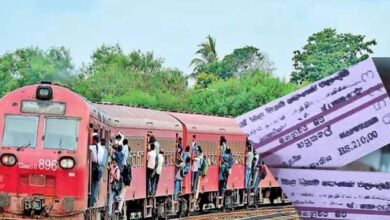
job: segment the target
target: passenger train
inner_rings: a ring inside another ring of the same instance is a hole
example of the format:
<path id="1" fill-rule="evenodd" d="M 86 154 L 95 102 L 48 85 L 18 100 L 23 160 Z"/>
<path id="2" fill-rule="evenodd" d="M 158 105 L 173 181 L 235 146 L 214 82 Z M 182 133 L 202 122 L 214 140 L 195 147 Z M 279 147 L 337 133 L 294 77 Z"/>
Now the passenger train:
<path id="1" fill-rule="evenodd" d="M 108 204 L 108 172 L 106 168 L 99 184 L 99 193 L 94 207 L 88 207 L 88 197 L 91 187 L 91 164 L 89 148 L 94 130 L 98 130 L 100 136 L 108 140 L 120 131 L 129 141 L 133 180 L 125 195 L 125 211 L 128 218 L 168 217 L 196 212 L 201 208 L 232 208 L 268 201 L 272 203 L 276 199 L 284 203 L 285 198 L 277 182 L 269 171 L 260 184 L 261 192 L 258 196 L 245 192 L 244 187 L 245 172 L 246 138 L 236 123 L 234 119 L 207 115 L 169 112 L 119 105 L 92 103 L 69 89 L 49 82 L 43 82 L 17 89 L 4 96 L 0 101 L 0 217 L 8 218 L 91 219 L 101 219 L 105 217 Z M 197 144 L 201 146 L 209 164 L 208 174 L 200 180 L 198 200 L 191 192 L 191 171 L 183 181 L 179 202 L 173 202 L 172 197 L 174 190 L 175 166 L 174 161 L 176 157 L 178 136 L 183 138 L 182 146 L 191 145 L 192 138 L 196 137 Z M 147 132 L 152 131 L 164 152 L 165 162 L 155 197 L 147 197 L 146 176 Z M 218 197 L 218 176 L 220 160 L 219 140 L 221 136 L 225 136 L 232 151 L 235 162 L 227 186 L 229 192 L 224 198 Z"/>

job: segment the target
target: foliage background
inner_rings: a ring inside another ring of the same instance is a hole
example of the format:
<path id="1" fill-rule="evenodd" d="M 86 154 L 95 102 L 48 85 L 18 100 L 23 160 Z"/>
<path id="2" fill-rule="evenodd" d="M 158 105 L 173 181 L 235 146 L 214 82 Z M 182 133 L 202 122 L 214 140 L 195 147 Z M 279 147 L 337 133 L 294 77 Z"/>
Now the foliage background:
<path id="1" fill-rule="evenodd" d="M 91 62 L 77 69 L 73 65 L 69 49 L 62 47 L 55 47 L 45 50 L 35 47 L 22 48 L 0 55 L 0 97 L 19 87 L 45 80 L 67 85 L 91 101 L 100 102 L 110 102 L 118 104 L 126 104 L 162 110 L 181 111 L 203 113 L 225 116 L 237 116 L 289 93 L 308 83 L 312 82 L 365 59 L 373 52 L 371 48 L 377 44 L 375 40 L 365 41 L 364 35 L 356 35 L 349 33 L 337 33 L 335 29 L 329 28 L 308 37 L 307 44 L 301 49 L 293 52 L 294 71 L 290 75 L 290 82 L 274 77 L 273 73 L 275 67 L 272 61 L 260 49 L 250 45 L 240 48 L 236 48 L 232 53 L 220 58 L 216 49 L 216 39 L 209 35 L 205 40 L 199 44 L 193 60 L 189 62 L 193 69 L 193 73 L 185 74 L 180 70 L 164 66 L 164 59 L 154 56 L 153 52 L 133 51 L 129 53 L 124 52 L 119 45 L 103 45 L 96 49 L 91 56 Z M 195 79 L 195 86 L 189 86 L 187 82 L 190 78 Z"/>

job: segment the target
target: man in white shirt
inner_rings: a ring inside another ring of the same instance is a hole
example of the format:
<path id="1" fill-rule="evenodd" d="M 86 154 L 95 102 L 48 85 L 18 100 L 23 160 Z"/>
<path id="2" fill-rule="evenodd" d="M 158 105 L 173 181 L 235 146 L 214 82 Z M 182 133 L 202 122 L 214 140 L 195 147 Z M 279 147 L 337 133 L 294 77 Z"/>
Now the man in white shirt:
<path id="1" fill-rule="evenodd" d="M 157 188 L 158 186 L 159 178 L 163 168 L 164 160 L 164 152 L 161 148 L 160 150 L 160 154 L 159 152 L 158 157 L 157 165 L 154 178 L 154 189 L 153 194 L 154 196 L 156 192 L 158 188 Z"/>
<path id="2" fill-rule="evenodd" d="M 118 132 L 118 135 L 115 136 L 115 145 L 123 145 L 123 141 L 125 137 L 124 136 L 121 132 Z"/>
<path id="3" fill-rule="evenodd" d="M 250 145 L 249 145 L 247 150 L 246 161 L 245 179 L 245 188 L 248 189 L 250 188 L 250 181 L 252 166 L 252 162 L 254 157 L 252 149 Z"/>
<path id="4" fill-rule="evenodd" d="M 123 145 L 122 152 L 124 156 L 123 165 L 126 166 L 130 166 L 130 163 L 128 162 L 129 154 L 129 149 L 130 151 L 128 144 L 128 139 L 124 138 L 124 136 L 120 133 L 119 133 L 123 138 L 120 139 L 123 139 L 122 142 Z M 123 207 L 124 203 L 125 195 L 127 188 L 127 187 L 123 182 L 122 184 L 122 188 L 119 197 L 120 200 L 118 206 L 118 211 L 121 211 Z"/>
<path id="5" fill-rule="evenodd" d="M 124 138 L 122 143 L 123 143 L 122 153 L 124 154 L 124 161 L 123 165 L 128 165 L 128 161 L 129 153 L 130 149 L 128 145 L 128 139 Z"/>
<path id="6" fill-rule="evenodd" d="M 193 160 L 192 178 L 192 192 L 195 193 L 197 188 L 197 186 L 199 175 L 200 159 L 199 154 L 197 151 Z"/>
<path id="7" fill-rule="evenodd" d="M 153 178 L 155 169 L 156 161 L 156 154 L 155 147 L 154 143 L 151 143 L 150 146 L 150 150 L 147 155 L 147 176 L 148 190 L 148 194 L 151 195 L 152 195 L 153 189 Z"/>

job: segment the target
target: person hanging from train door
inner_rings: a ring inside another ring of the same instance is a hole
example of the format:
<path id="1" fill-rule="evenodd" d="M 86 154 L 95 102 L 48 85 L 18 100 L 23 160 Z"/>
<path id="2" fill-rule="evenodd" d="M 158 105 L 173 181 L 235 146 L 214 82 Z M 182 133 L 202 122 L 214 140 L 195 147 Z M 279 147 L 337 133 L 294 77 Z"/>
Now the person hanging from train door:
<path id="1" fill-rule="evenodd" d="M 102 176 L 103 163 L 104 161 L 104 156 L 107 155 L 104 148 L 99 144 L 100 140 L 98 135 L 94 135 L 92 138 L 92 143 L 89 147 L 89 149 L 91 153 L 92 168 L 91 173 L 91 193 L 89 199 L 89 205 L 90 207 L 94 206 L 98 192 L 99 184 L 99 182 Z"/>
<path id="2" fill-rule="evenodd" d="M 267 172 L 264 161 L 263 162 L 260 158 L 257 164 L 257 165 L 259 168 L 259 173 L 256 178 L 256 180 L 254 186 L 254 192 L 256 196 L 259 191 L 259 187 L 261 180 L 265 179 L 266 175 L 267 177 Z"/>
<path id="3" fill-rule="evenodd" d="M 114 152 L 113 153 L 113 157 L 116 159 L 117 165 L 119 168 L 122 173 L 124 167 L 125 161 L 125 156 L 123 152 L 123 146 L 121 145 L 117 145 L 117 146 Z"/>
<path id="4" fill-rule="evenodd" d="M 101 166 L 101 170 L 103 170 L 107 165 L 108 160 L 109 158 L 109 154 L 107 150 L 107 146 L 105 145 L 107 145 L 106 140 L 102 138 L 100 141 L 99 145 L 100 145 L 99 149 L 102 148 L 103 148 L 103 157 L 102 162 L 100 166 Z"/>
<path id="5" fill-rule="evenodd" d="M 208 172 L 209 162 L 206 156 L 206 155 L 203 154 L 203 158 L 200 168 L 200 175 L 203 179 L 203 177 L 207 176 Z"/>
<path id="6" fill-rule="evenodd" d="M 178 195 L 181 190 L 182 182 L 182 181 L 188 173 L 190 169 L 190 157 L 187 157 L 186 159 L 179 164 L 175 164 L 175 165 L 178 169 L 175 176 L 175 185 L 173 199 L 175 201 L 177 201 Z"/>
<path id="7" fill-rule="evenodd" d="M 205 161 L 203 151 L 201 146 L 198 146 L 198 153 L 199 161 L 198 174 L 197 174 L 198 176 L 194 186 L 195 190 L 195 194 L 194 199 L 197 199 L 198 197 L 200 183 L 201 179 L 204 175 L 203 174 L 205 167 Z"/>
<path id="8" fill-rule="evenodd" d="M 151 196 L 153 191 L 153 180 L 156 164 L 156 154 L 154 142 L 149 145 L 150 147 L 150 149 L 147 155 L 147 187 L 148 195 Z"/>
<path id="9" fill-rule="evenodd" d="M 111 219 L 112 215 L 112 208 L 114 201 L 116 198 L 120 193 L 122 185 L 120 171 L 118 164 L 117 158 L 113 157 L 112 157 L 110 166 L 108 166 L 109 174 L 109 181 L 110 185 L 109 189 L 108 214 L 109 219 Z M 119 210 L 114 211 L 117 213 L 118 211 Z"/>
<path id="10" fill-rule="evenodd" d="M 191 146 L 187 145 L 185 150 L 181 155 L 181 162 L 184 161 L 184 162 L 188 159 L 186 158 L 190 158 L 190 147 Z"/>
<path id="11" fill-rule="evenodd" d="M 195 154 L 193 159 L 192 170 L 192 193 L 195 193 L 197 189 L 197 185 L 199 176 L 200 159 L 199 151 L 197 150 Z"/>
<path id="12" fill-rule="evenodd" d="M 155 170 L 155 174 L 153 180 L 153 190 L 152 195 L 155 195 L 158 188 L 159 179 L 161 174 L 164 162 L 164 150 L 162 149 L 160 149 L 160 153 L 158 155 L 158 160 L 156 162 L 157 165 Z"/>
<path id="13" fill-rule="evenodd" d="M 128 186 L 130 186 L 132 178 L 131 165 L 130 160 L 130 156 L 129 154 L 130 148 L 128 144 L 128 139 L 126 138 L 124 138 L 122 142 L 123 146 L 122 152 L 124 156 L 123 165 L 123 169 L 121 173 L 122 179 L 122 188 L 119 197 L 118 211 L 122 212 L 123 207 L 125 199 L 125 194 Z"/>
<path id="14" fill-rule="evenodd" d="M 208 171 L 209 163 L 207 159 L 205 154 L 203 154 L 203 151 L 201 147 L 199 145 L 199 151 L 201 155 L 200 158 L 201 158 L 200 162 L 199 173 L 199 177 L 197 189 L 196 193 L 194 197 L 195 201 L 196 200 L 198 199 L 200 190 L 199 189 L 201 188 L 201 184 L 200 183 L 202 182 L 203 178 L 206 178 Z M 201 209 L 203 208 L 201 205 Z"/>
<path id="15" fill-rule="evenodd" d="M 155 161 L 155 165 L 154 172 L 152 175 L 153 176 L 152 185 L 153 190 L 151 192 L 152 194 L 150 195 L 154 195 L 154 190 L 157 190 L 155 189 L 154 188 L 155 184 L 154 184 L 156 181 L 156 172 L 158 164 L 160 151 L 160 145 L 159 143 L 153 134 L 153 132 L 152 131 L 148 131 L 148 135 L 147 133 L 148 138 L 148 142 L 149 146 L 154 143 L 156 155 Z"/>
<path id="16" fill-rule="evenodd" d="M 256 152 L 252 152 L 254 153 L 254 157 L 252 161 L 251 179 L 250 188 L 253 189 L 254 187 L 257 176 L 258 174 L 259 176 L 259 167 L 257 165 L 259 161 L 260 157 L 258 153 Z"/>
<path id="17" fill-rule="evenodd" d="M 227 176 L 226 174 L 226 179 L 224 187 L 224 191 L 225 190 L 227 189 L 227 185 L 228 179 L 232 172 L 232 168 L 234 164 L 234 161 L 232 153 L 230 148 L 227 147 L 225 151 L 225 153 L 222 157 L 222 163 L 226 163 L 226 164 L 228 171 Z"/>
<path id="18" fill-rule="evenodd" d="M 250 144 L 248 144 L 246 157 L 246 161 L 245 178 L 245 188 L 248 193 L 250 188 L 251 177 L 252 163 L 254 155 L 253 154 L 252 148 Z"/>
<path id="19" fill-rule="evenodd" d="M 227 158 L 222 158 L 222 159 L 219 172 L 219 179 L 219 196 L 222 197 L 223 197 L 224 193 L 226 189 L 226 184 L 228 176 L 228 164 L 226 160 L 225 159 Z"/>

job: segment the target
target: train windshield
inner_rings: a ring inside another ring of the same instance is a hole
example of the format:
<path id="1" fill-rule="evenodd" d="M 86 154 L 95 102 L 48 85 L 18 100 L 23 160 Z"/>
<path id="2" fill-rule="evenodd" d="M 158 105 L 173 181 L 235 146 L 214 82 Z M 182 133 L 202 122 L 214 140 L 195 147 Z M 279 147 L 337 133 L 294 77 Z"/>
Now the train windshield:
<path id="1" fill-rule="evenodd" d="M 78 131 L 78 127 L 79 121 L 74 119 L 49 118 L 46 118 L 44 144 L 44 148 L 49 149 L 73 150 L 75 150 L 77 145 L 78 137 L 77 138 Z"/>
<path id="2" fill-rule="evenodd" d="M 36 143 L 38 124 L 38 117 L 34 116 L 21 116 L 7 115 L 5 119 L 4 131 L 3 140 L 3 146 L 22 147 L 35 147 Z"/>

